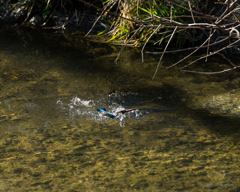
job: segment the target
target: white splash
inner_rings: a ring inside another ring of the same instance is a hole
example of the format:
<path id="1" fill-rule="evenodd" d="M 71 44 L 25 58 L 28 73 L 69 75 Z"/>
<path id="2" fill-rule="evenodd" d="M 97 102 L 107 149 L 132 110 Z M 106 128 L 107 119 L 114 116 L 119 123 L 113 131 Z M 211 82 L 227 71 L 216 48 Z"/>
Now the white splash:
<path id="1" fill-rule="evenodd" d="M 77 97 L 74 97 L 71 101 L 70 99 L 71 103 L 69 105 L 81 106 L 90 107 L 94 106 L 94 101 L 90 100 L 83 100 Z"/>

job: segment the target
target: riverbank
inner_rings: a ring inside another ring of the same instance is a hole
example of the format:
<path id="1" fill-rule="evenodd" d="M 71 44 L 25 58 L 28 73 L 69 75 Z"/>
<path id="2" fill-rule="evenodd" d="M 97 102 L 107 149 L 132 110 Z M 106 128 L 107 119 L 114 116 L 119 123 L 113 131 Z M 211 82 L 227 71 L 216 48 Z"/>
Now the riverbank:
<path id="1" fill-rule="evenodd" d="M 10 0 L 0 4 L 0 19 L 19 25 L 36 28 L 60 30 L 63 32 L 67 30 L 83 31 L 86 35 L 94 34 L 93 39 L 100 36 L 105 38 L 105 42 L 124 45 L 123 50 L 126 46 L 141 47 L 141 57 L 143 63 L 145 53 L 161 55 L 152 78 L 155 79 L 164 54 L 170 52 L 174 53 L 181 52 L 192 51 L 189 55 L 172 64 L 169 68 L 178 65 L 200 49 L 206 49 L 206 55 L 196 59 L 189 64 L 180 68 L 182 71 L 191 73 L 212 74 L 224 73 L 231 70 L 236 70 L 238 66 L 222 54 L 230 53 L 239 54 L 238 46 L 240 41 L 239 32 L 240 21 L 238 8 L 239 4 L 237 0 L 232 2 L 229 0 L 219 6 L 218 1 L 209 3 L 206 1 L 183 1 L 180 5 L 178 1 L 169 1 L 159 2 L 116 0 L 103 2 L 97 1 L 87 1 L 82 0 L 74 1 L 67 1 L 56 2 L 52 0 L 44 1 L 37 1 L 27 0 L 16 3 Z M 219 55 L 228 62 L 231 67 L 225 70 L 207 71 L 203 70 L 199 71 L 193 70 L 189 70 L 188 66 L 193 64 L 202 59 L 206 59 L 214 55 Z M 120 51 L 118 56 L 115 61 L 117 61 L 122 51 Z"/>

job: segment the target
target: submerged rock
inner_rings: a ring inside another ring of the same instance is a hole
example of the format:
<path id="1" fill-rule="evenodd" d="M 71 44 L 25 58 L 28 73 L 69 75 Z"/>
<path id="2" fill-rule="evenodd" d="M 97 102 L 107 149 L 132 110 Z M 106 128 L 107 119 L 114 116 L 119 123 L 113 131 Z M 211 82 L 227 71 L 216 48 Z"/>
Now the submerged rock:
<path id="1" fill-rule="evenodd" d="M 236 116 L 240 116 L 240 96 L 239 98 L 240 91 L 235 91 L 233 92 L 229 92 L 216 95 L 212 95 L 196 97 L 195 96 L 194 100 L 189 106 L 193 108 L 199 109 L 203 109 L 208 111 L 211 113 L 219 115 Z"/>

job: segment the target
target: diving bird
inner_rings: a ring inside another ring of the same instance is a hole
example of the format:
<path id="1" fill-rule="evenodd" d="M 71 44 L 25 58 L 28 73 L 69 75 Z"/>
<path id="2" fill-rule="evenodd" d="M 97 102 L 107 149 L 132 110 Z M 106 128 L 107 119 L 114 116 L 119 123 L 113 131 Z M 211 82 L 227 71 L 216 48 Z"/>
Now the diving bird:
<path id="1" fill-rule="evenodd" d="M 103 116 L 106 116 L 113 119 L 117 117 L 117 116 L 112 113 L 108 112 L 105 108 L 100 108 L 98 109 L 97 110 L 97 111 L 102 112 L 104 112 Z"/>
<path id="2" fill-rule="evenodd" d="M 118 114 L 122 114 L 136 110 L 138 109 L 124 109 L 116 112 L 117 115 L 113 115 L 115 114 L 109 112 L 104 108 L 100 108 L 98 109 L 97 110 L 97 111 L 102 112 L 104 112 L 103 116 L 106 116 L 113 119 L 117 117 L 118 116 L 120 115 Z"/>

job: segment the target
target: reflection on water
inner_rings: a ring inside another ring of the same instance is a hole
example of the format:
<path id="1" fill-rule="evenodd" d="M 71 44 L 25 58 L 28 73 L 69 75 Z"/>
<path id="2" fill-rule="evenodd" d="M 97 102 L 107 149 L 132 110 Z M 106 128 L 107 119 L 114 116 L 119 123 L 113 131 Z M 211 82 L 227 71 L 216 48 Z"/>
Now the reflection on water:
<path id="1" fill-rule="evenodd" d="M 206 115 L 200 112 L 187 109 L 176 95 L 167 95 L 142 87 L 141 91 L 137 92 L 140 88 L 141 77 L 133 76 L 127 78 L 119 67 L 114 67 L 111 62 L 106 60 L 106 68 L 103 70 L 99 60 L 85 57 L 84 53 L 63 51 L 59 48 L 40 50 L 28 44 L 24 49 L 19 49 L 22 45 L 2 39 L 4 46 L 0 46 L 0 86 L 1 90 L 0 99 L 0 154 L 0 191 L 133 191 L 239 191 L 239 164 L 239 121 Z M 116 120 L 104 117 L 96 110 L 102 106 L 112 113 L 121 108 L 138 108 L 133 113 L 125 114 Z M 149 71 L 146 65 L 144 70 L 141 65 L 136 71 Z"/>

